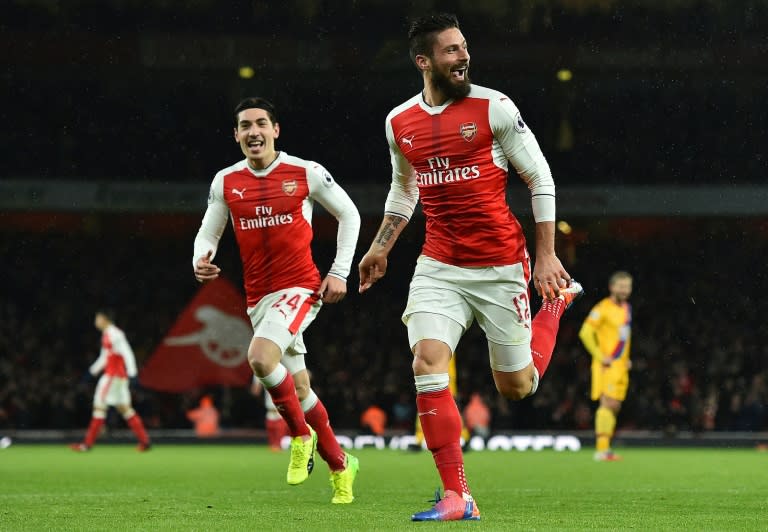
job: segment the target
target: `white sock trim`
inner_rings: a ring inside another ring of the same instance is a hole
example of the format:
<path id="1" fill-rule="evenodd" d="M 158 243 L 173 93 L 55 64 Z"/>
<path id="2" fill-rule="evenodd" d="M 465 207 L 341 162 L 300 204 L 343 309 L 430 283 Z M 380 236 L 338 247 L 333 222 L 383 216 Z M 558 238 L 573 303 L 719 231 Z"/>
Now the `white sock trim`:
<path id="1" fill-rule="evenodd" d="M 449 384 L 449 377 L 448 373 L 417 375 L 414 377 L 416 390 L 419 393 L 437 392 L 448 388 Z"/>
<path id="2" fill-rule="evenodd" d="M 301 401 L 301 405 L 303 412 L 307 412 L 313 408 L 317 403 L 319 401 L 318 397 L 312 389 L 310 389 L 308 396 Z"/>
<path id="3" fill-rule="evenodd" d="M 274 371 L 268 375 L 263 377 L 259 377 L 259 379 L 266 389 L 272 388 L 281 384 L 288 374 L 287 370 L 282 364 L 278 364 Z"/>
<path id="4" fill-rule="evenodd" d="M 535 394 L 538 388 L 539 384 L 539 373 L 536 367 L 534 365 L 534 372 L 532 385 L 531 392 L 528 394 L 531 395 Z"/>

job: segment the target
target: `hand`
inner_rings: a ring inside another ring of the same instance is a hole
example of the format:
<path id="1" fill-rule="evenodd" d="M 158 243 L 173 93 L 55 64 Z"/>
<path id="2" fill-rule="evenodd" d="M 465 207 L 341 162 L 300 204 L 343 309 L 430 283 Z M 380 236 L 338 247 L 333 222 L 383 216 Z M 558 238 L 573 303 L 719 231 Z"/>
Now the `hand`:
<path id="1" fill-rule="evenodd" d="M 604 356 L 601 362 L 603 367 L 605 368 L 610 367 L 613 361 L 611 357 L 609 356 Z"/>
<path id="2" fill-rule="evenodd" d="M 534 267 L 533 277 L 535 291 L 543 298 L 552 301 L 560 295 L 560 289 L 570 285 L 571 277 L 562 265 L 560 261 L 555 254 L 546 254 L 541 256 L 537 255 Z"/>
<path id="3" fill-rule="evenodd" d="M 359 293 L 362 293 L 369 289 L 372 285 L 383 277 L 386 273 L 388 261 L 386 255 L 379 253 L 373 253 L 369 251 L 360 262 L 358 267 L 360 280 L 359 289 Z"/>
<path id="4" fill-rule="evenodd" d="M 221 269 L 211 262 L 211 258 L 213 253 L 210 249 L 206 256 L 199 258 L 194 269 L 194 274 L 197 281 L 203 283 L 211 281 L 218 278 Z"/>
<path id="5" fill-rule="evenodd" d="M 345 297 L 347 290 L 346 281 L 330 275 L 327 275 L 323 281 L 318 291 L 318 293 L 323 303 L 335 303 L 340 301 Z"/>

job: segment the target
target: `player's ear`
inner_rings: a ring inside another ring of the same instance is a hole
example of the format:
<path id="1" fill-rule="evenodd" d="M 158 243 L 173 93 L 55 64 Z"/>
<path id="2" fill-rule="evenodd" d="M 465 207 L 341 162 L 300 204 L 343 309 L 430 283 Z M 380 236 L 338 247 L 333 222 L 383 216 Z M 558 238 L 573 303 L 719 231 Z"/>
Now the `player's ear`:
<path id="1" fill-rule="evenodd" d="M 424 72 L 430 70 L 431 63 L 428 57 L 420 54 L 415 56 L 414 60 L 416 64 L 420 71 Z"/>
<path id="2" fill-rule="evenodd" d="M 274 137 L 275 139 L 279 137 L 280 131 L 280 127 L 279 123 L 275 123 L 274 126 Z"/>
<path id="3" fill-rule="evenodd" d="M 233 137 L 236 143 L 239 143 L 238 134 L 238 130 L 236 126 L 234 129 L 233 127 Z"/>

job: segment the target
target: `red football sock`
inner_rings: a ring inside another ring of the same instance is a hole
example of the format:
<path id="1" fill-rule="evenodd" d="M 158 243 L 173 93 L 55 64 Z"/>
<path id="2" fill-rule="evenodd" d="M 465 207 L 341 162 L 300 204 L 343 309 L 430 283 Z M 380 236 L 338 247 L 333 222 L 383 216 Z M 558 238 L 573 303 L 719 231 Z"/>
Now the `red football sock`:
<path id="1" fill-rule="evenodd" d="M 289 433 L 287 425 L 284 419 L 280 418 L 278 419 L 266 419 L 266 426 L 268 442 L 271 449 L 278 450 L 281 448 L 281 438 Z"/>
<path id="2" fill-rule="evenodd" d="M 85 445 L 89 447 L 93 446 L 99 434 L 101 428 L 105 422 L 105 418 L 100 418 L 92 417 L 84 440 Z"/>
<path id="3" fill-rule="evenodd" d="M 449 389 L 445 389 L 437 392 L 419 393 L 416 398 L 418 413 L 427 446 L 432 453 L 443 484 L 444 490 L 451 490 L 459 494 L 470 493 L 465 476 L 462 452 L 460 445 L 460 438 L 462 427 L 461 416 Z"/>
<path id="4" fill-rule="evenodd" d="M 149 444 L 149 437 L 146 431 L 141 418 L 136 412 L 131 417 L 125 420 L 128 425 L 137 437 L 140 443 L 145 445 Z"/>
<path id="5" fill-rule="evenodd" d="M 291 437 L 306 436 L 310 436 L 310 432 L 305 420 L 303 412 L 295 390 L 293 377 L 288 373 L 281 383 L 268 389 L 276 408 L 288 425 Z"/>
<path id="6" fill-rule="evenodd" d="M 557 334 L 559 328 L 560 318 L 565 310 L 566 305 L 564 301 L 558 298 L 551 302 L 547 300 L 544 301 L 541 308 L 532 321 L 532 331 L 531 348 L 533 359 L 533 363 L 538 371 L 539 379 L 543 377 L 549 365 L 554 348 Z"/>
<path id="7" fill-rule="evenodd" d="M 304 413 L 306 421 L 316 432 L 318 436 L 318 451 L 321 456 L 328 464 L 331 471 L 342 471 L 345 467 L 345 453 L 341 448 L 331 427 L 327 411 L 322 402 L 318 399 L 317 403 L 309 410 Z"/>

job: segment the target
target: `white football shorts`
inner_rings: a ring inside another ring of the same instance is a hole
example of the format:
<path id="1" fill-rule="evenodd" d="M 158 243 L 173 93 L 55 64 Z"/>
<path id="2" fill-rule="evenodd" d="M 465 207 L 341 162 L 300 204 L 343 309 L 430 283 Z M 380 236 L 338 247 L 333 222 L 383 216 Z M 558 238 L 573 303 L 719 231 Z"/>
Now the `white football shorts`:
<path id="1" fill-rule="evenodd" d="M 532 360 L 530 347 L 531 335 L 531 316 L 528 287 L 530 279 L 530 266 L 528 261 L 510 265 L 486 267 L 461 267 L 446 264 L 426 256 L 419 256 L 410 287 L 407 305 L 402 317 L 407 328 L 411 349 L 419 340 L 434 339 L 447 343 L 454 354 L 461 337 L 476 319 L 488 342 L 491 367 L 499 371 L 514 372 L 525 368 Z"/>
<path id="2" fill-rule="evenodd" d="M 300 287 L 294 287 L 269 294 L 260 300 L 256 306 L 247 308 L 247 312 L 252 324 L 254 336 L 269 339 L 278 345 L 283 353 L 283 363 L 292 375 L 304 367 L 304 360 L 303 356 L 306 352 L 302 333 L 312 322 L 322 306 L 322 302 L 312 290 Z"/>
<path id="3" fill-rule="evenodd" d="M 99 379 L 95 390 L 93 404 L 94 408 L 105 410 L 110 406 L 125 405 L 131 406 L 131 399 L 129 387 L 129 381 L 127 378 L 103 375 Z"/>

